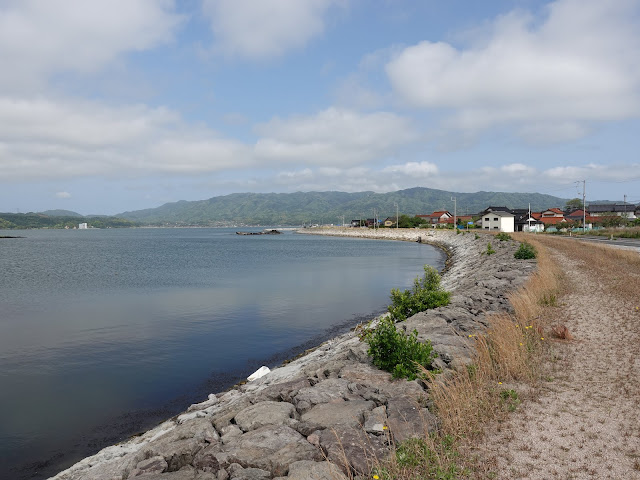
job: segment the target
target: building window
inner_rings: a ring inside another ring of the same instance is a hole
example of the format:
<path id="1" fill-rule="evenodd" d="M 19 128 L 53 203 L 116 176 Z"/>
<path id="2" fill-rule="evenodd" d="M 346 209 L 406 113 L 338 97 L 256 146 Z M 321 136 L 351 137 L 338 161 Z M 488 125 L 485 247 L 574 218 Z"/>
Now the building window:
<path id="1" fill-rule="evenodd" d="M 484 221 L 489 222 L 490 220 L 490 218 L 488 217 L 484 219 Z"/>
<path id="2" fill-rule="evenodd" d="M 496 221 L 500 220 L 496 217 L 492 220 Z"/>
<path id="3" fill-rule="evenodd" d="M 485 226 L 484 229 L 489 229 L 489 226 Z"/>
<path id="4" fill-rule="evenodd" d="M 492 227 L 495 229 L 499 229 L 499 227 L 497 226 Z"/>

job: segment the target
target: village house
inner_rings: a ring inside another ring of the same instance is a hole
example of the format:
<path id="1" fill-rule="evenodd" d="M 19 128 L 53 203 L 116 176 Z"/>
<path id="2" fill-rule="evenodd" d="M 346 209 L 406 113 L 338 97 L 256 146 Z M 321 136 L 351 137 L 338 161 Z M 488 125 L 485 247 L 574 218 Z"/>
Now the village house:
<path id="1" fill-rule="evenodd" d="M 488 211 L 482 215 L 481 222 L 481 228 L 485 230 L 497 231 L 510 233 L 515 231 L 515 215 L 508 211 L 500 210 L 496 210 Z"/>
<path id="2" fill-rule="evenodd" d="M 625 217 L 629 219 L 636 219 L 637 217 L 636 211 L 638 210 L 638 207 L 632 204 L 621 204 L 617 203 L 615 204 L 593 204 L 588 206 L 589 213 L 593 216 L 618 216 Z"/>
<path id="3" fill-rule="evenodd" d="M 452 219 L 453 215 L 447 211 L 436 211 L 428 215 L 415 215 L 418 217 L 424 219 L 431 225 L 445 224 L 448 219 Z"/>

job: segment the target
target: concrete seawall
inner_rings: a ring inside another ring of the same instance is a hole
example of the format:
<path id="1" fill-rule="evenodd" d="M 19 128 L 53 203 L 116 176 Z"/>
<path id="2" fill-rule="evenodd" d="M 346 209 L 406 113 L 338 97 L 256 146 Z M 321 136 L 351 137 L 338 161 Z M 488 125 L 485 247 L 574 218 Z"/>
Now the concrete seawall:
<path id="1" fill-rule="evenodd" d="M 375 368 L 366 353 L 367 347 L 353 331 L 324 343 L 306 355 L 278 368 L 261 378 L 209 398 L 142 435 L 103 450 L 53 477 L 58 480 L 122 480 L 131 478 L 167 480 L 284 479 L 346 479 L 350 476 L 366 475 L 374 462 L 389 454 L 391 442 L 422 435 L 437 427 L 438 419 L 426 408 L 428 393 L 420 381 L 392 380 L 390 375 Z M 397 325 L 410 331 L 417 330 L 421 340 L 430 340 L 438 354 L 435 365 L 444 369 L 471 361 L 473 348 L 469 335 L 486 329 L 486 313 L 511 310 L 507 295 L 523 283 L 535 267 L 535 262 L 515 260 L 513 255 L 518 245 L 513 241 L 501 242 L 488 235 L 412 229 L 307 229 L 303 233 L 412 241 L 421 240 L 445 248 L 451 255 L 441 284 L 452 293 L 451 304 L 416 315 Z M 485 255 L 489 241 L 497 253 Z"/>

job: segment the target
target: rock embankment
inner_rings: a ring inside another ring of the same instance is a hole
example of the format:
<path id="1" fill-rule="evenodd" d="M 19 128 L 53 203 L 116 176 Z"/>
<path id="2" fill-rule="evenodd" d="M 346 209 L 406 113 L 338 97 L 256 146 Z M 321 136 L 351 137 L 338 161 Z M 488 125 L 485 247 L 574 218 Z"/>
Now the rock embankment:
<path id="1" fill-rule="evenodd" d="M 265 376 L 193 405 L 184 413 L 135 438 L 103 450 L 57 475 L 55 480 L 121 480 L 133 478 L 166 480 L 285 479 L 310 480 L 351 478 L 367 474 L 376 462 L 388 455 L 392 442 L 422 435 L 437 428 L 438 420 L 427 408 L 428 393 L 420 381 L 392 380 L 390 374 L 376 369 L 367 355 L 367 345 L 360 342 L 355 331 L 323 343 L 305 356 L 273 370 Z M 469 336 L 486 328 L 486 313 L 509 310 L 508 293 L 522 284 L 535 266 L 534 262 L 514 260 L 516 241 L 499 242 L 492 236 L 418 230 L 315 229 L 306 233 L 415 241 L 420 240 L 442 246 L 451 256 L 441 284 L 452 293 L 451 305 L 416 315 L 397 325 L 409 331 L 417 330 L 421 340 L 430 340 L 439 355 L 435 361 L 436 367 L 445 368 L 472 361 L 472 345 Z M 486 255 L 488 241 L 492 243 L 496 254 Z"/>

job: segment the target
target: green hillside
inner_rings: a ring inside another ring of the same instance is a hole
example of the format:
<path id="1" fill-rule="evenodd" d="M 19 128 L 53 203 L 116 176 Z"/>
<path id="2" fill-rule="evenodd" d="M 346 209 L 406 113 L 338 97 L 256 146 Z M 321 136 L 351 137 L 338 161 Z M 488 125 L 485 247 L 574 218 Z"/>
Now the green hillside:
<path id="1" fill-rule="evenodd" d="M 0 213 L 0 229 L 30 229 L 49 228 L 54 229 L 73 228 L 77 228 L 79 223 L 87 223 L 90 228 L 119 228 L 137 226 L 139 223 L 126 219 L 113 217 L 97 216 L 91 216 L 85 217 L 77 214 L 73 215 L 65 215 L 59 216 L 40 213 Z"/>
<path id="2" fill-rule="evenodd" d="M 216 225 L 235 224 L 258 225 L 299 225 L 307 223 L 341 223 L 343 215 L 346 222 L 358 218 L 372 218 L 374 209 L 380 219 L 396 215 L 396 203 L 400 214 L 414 215 L 431 213 L 436 210 L 450 210 L 453 214 L 454 204 L 450 197 L 457 197 L 457 214 L 475 214 L 490 206 L 504 206 L 512 208 L 527 208 L 530 203 L 533 210 L 540 210 L 552 207 L 563 207 L 567 199 L 535 193 L 516 193 L 494 192 L 459 193 L 418 187 L 410 189 L 381 194 L 372 192 L 346 193 L 342 192 L 250 193 L 238 193 L 197 201 L 182 201 L 166 204 L 156 208 L 122 213 L 119 217 L 146 224 L 161 225 Z"/>

